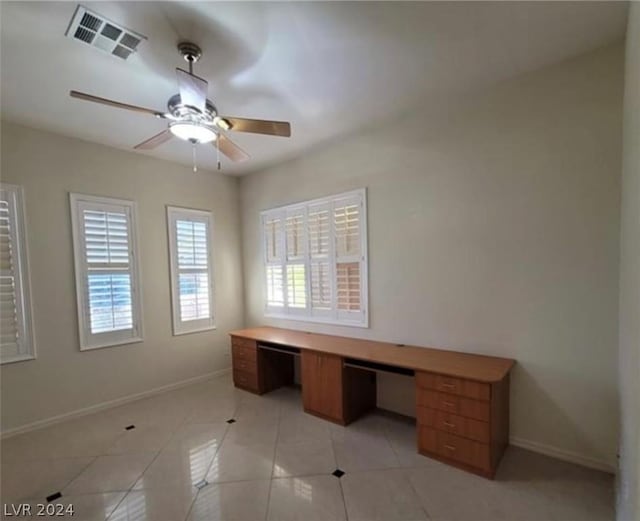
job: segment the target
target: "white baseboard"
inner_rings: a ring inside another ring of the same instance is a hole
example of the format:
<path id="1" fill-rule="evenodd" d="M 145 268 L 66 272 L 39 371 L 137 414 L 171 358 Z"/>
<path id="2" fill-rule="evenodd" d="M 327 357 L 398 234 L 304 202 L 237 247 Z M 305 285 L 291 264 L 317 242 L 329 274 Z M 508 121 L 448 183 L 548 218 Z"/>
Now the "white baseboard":
<path id="1" fill-rule="evenodd" d="M 616 470 L 615 466 L 608 462 L 586 456 L 575 452 L 536 442 L 516 437 L 510 437 L 510 443 L 511 445 L 525 449 L 561 460 L 577 464 L 582 466 L 615 474 Z"/>
<path id="2" fill-rule="evenodd" d="M 104 410 L 173 390 L 190 385 L 209 380 L 215 377 L 230 373 L 232 368 L 227 368 L 202 375 L 145 391 L 101 403 L 59 415 L 40 420 L 14 428 L 0 432 L 0 439 L 5 439 L 16 435 L 35 430 L 71 419 L 87 415 Z"/>

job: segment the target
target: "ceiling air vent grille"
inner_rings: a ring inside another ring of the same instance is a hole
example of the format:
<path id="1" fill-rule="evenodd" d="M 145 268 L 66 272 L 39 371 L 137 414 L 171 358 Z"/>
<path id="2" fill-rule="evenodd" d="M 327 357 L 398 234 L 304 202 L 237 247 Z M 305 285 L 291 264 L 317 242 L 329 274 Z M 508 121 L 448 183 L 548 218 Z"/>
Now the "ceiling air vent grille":
<path id="1" fill-rule="evenodd" d="M 126 60 L 130 55 L 136 51 L 138 46 L 147 37 L 128 29 L 80 5 L 76 9 L 65 35 L 98 48 L 110 54 Z"/>

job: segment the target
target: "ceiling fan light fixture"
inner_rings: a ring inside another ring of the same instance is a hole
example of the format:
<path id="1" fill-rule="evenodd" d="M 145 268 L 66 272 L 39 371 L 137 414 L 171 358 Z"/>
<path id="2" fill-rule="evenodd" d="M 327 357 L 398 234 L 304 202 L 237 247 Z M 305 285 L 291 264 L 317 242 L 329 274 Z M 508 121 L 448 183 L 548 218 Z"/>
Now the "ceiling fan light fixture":
<path id="1" fill-rule="evenodd" d="M 230 130 L 232 127 L 230 121 L 222 117 L 218 116 L 217 115 L 214 119 L 214 123 L 221 128 L 226 131 Z"/>
<path id="2" fill-rule="evenodd" d="M 194 122 L 175 122 L 170 124 L 169 129 L 173 135 L 183 140 L 195 143 L 208 143 L 217 140 L 217 135 L 215 131 L 201 124 Z"/>

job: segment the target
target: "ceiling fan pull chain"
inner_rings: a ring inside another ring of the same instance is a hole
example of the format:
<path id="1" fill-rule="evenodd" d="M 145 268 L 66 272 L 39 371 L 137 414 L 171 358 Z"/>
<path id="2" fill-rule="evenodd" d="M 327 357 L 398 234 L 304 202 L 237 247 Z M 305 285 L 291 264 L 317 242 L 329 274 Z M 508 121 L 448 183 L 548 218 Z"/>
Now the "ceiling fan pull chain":
<path id="1" fill-rule="evenodd" d="M 221 170 L 220 151 L 219 143 L 220 139 L 220 135 L 218 133 L 218 136 L 216 140 L 216 148 L 217 168 L 219 172 Z"/>
<path id="2" fill-rule="evenodd" d="M 196 153 L 196 145 L 194 142 L 192 145 L 192 149 L 193 167 L 193 172 L 197 172 Z"/>

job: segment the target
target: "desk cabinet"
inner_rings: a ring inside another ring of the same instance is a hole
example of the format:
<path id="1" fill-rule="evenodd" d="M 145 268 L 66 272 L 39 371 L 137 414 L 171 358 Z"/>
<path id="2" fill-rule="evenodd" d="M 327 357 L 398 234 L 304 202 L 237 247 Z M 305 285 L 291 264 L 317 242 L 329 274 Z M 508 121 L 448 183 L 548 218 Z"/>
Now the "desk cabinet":
<path id="1" fill-rule="evenodd" d="M 232 336 L 232 342 L 231 346 L 233 375 L 234 385 L 247 391 L 257 394 L 269 392 L 282 386 L 292 384 L 294 370 L 292 357 L 280 353 L 266 352 L 257 348 L 257 342 L 253 340 Z"/>
<path id="2" fill-rule="evenodd" d="M 509 420 L 508 397 L 509 380 L 508 375 L 501 381 L 490 384 L 419 371 L 416 375 L 416 392 L 418 435 L 418 449 L 420 453 L 449 463 L 488 477 L 493 477 L 500 459 L 508 442 L 508 424 Z"/>
<path id="3" fill-rule="evenodd" d="M 322 417 L 338 423 L 345 424 L 343 397 L 343 365 L 342 358 L 337 356 L 309 351 L 303 351 L 301 355 L 301 372 L 303 405 L 305 411 Z"/>
<path id="4" fill-rule="evenodd" d="M 262 393 L 261 377 L 257 359 L 257 346 L 255 341 L 241 338 L 232 338 L 232 353 L 233 375 L 234 383 L 236 386 L 255 393 Z"/>

